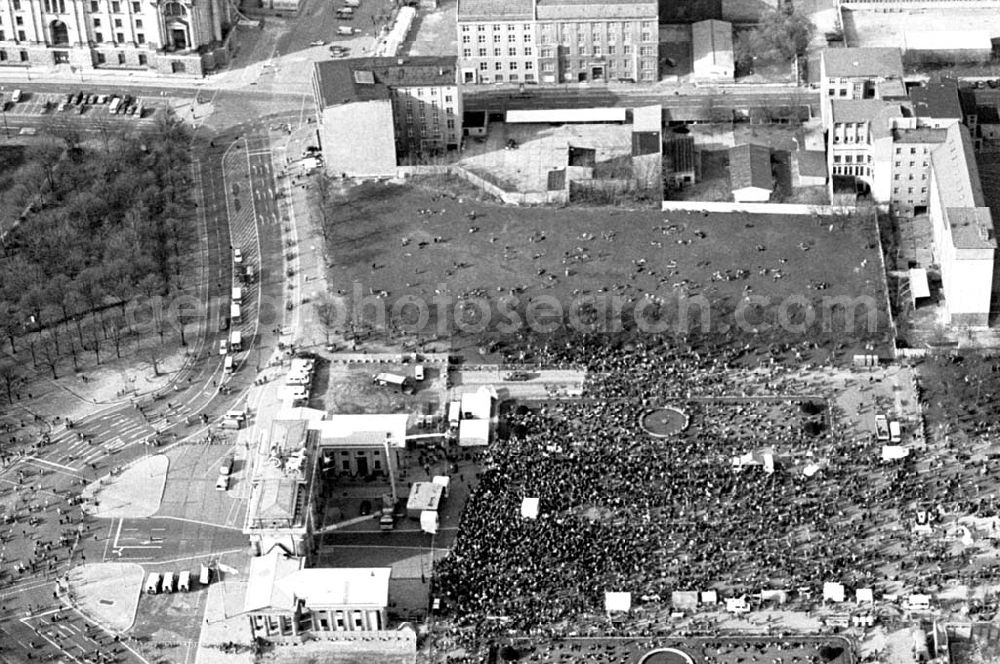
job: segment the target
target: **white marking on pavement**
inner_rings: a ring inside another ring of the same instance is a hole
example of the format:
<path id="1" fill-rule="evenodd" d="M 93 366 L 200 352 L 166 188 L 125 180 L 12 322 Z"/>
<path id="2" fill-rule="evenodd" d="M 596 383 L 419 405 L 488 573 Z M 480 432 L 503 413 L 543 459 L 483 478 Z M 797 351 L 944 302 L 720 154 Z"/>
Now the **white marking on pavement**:
<path id="1" fill-rule="evenodd" d="M 198 520 L 172 516 L 156 516 L 157 519 L 165 519 L 214 527 L 222 529 L 238 531 L 242 531 L 242 528 Z"/>

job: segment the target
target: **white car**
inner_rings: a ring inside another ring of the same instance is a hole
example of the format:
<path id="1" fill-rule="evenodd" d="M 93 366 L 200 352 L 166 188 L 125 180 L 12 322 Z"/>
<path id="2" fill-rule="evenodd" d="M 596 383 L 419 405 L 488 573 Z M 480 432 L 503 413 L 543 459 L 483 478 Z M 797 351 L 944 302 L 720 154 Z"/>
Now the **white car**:
<path id="1" fill-rule="evenodd" d="M 233 248 L 233 262 L 236 264 L 241 264 L 243 259 L 241 249 L 237 248 Z"/>
<path id="2" fill-rule="evenodd" d="M 219 349 L 219 354 L 223 356 L 227 355 L 228 349 L 227 340 L 223 339 L 224 340 L 220 340 Z"/>
<path id="3" fill-rule="evenodd" d="M 20 89 L 15 89 L 12 94 L 11 98 L 12 102 L 17 103 L 21 101 L 23 93 Z"/>
<path id="4" fill-rule="evenodd" d="M 322 40 L 315 40 L 310 43 L 310 46 L 322 46 L 326 45 L 326 42 Z"/>
<path id="5" fill-rule="evenodd" d="M 216 485 L 216 490 L 223 491 L 227 491 L 229 487 L 230 476 L 221 474 L 218 477 Z"/>

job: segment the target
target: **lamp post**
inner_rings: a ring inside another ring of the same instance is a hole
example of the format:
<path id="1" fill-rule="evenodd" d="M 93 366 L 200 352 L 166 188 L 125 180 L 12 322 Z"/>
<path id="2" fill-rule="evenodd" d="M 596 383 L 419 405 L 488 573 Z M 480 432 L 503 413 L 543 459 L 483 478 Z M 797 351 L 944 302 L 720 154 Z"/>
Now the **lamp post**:
<path id="1" fill-rule="evenodd" d="M 6 101 L 0 101 L 0 111 L 2 111 L 4 130 L 6 138 L 10 139 L 10 133 L 6 117 Z"/>

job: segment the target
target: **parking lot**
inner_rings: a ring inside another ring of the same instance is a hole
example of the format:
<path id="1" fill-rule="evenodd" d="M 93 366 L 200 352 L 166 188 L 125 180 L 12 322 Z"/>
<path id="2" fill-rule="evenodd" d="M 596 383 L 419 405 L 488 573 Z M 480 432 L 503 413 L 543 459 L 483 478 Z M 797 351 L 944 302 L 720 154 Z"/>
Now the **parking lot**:
<path id="1" fill-rule="evenodd" d="M 156 110 L 162 103 L 157 99 L 127 95 L 119 95 L 105 94 L 87 90 L 65 93 L 20 92 L 13 91 L 0 93 L 4 114 L 11 116 L 70 115 L 74 114 L 88 116 L 115 117 L 151 120 Z"/>

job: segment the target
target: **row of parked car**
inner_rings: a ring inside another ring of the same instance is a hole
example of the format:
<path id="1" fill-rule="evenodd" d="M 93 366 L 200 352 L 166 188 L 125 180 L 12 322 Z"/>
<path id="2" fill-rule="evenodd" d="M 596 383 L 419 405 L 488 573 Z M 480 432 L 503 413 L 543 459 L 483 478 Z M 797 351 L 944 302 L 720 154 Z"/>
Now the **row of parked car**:
<path id="1" fill-rule="evenodd" d="M 56 110 L 60 112 L 64 111 L 71 106 L 77 109 L 81 114 L 89 106 L 107 105 L 110 114 L 133 115 L 141 118 L 145 108 L 140 101 L 131 95 L 102 95 L 90 94 L 80 91 L 76 93 L 67 93 L 64 98 L 58 104 Z M 46 109 L 50 106 L 51 102 L 46 102 Z"/>
<path id="2" fill-rule="evenodd" d="M 170 572 L 162 574 L 156 572 L 150 573 L 147 579 L 145 589 L 147 594 L 182 592 L 188 592 L 191 588 L 191 571 L 184 570 L 177 574 Z M 204 587 L 209 585 L 211 581 L 211 569 L 205 565 L 201 565 L 198 580 L 200 586 Z"/>

